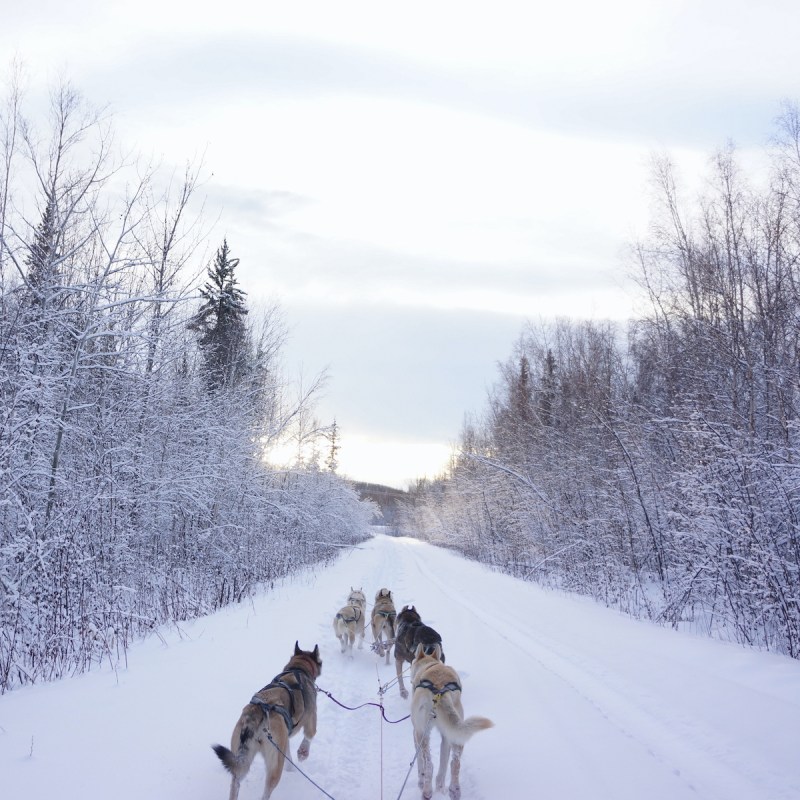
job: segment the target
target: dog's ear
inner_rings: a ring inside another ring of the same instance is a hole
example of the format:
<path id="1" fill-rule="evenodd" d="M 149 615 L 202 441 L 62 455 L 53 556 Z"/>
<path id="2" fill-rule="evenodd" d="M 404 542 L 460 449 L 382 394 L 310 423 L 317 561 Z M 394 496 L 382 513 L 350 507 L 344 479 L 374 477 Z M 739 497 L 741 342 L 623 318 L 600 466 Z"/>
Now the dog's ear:
<path id="1" fill-rule="evenodd" d="M 316 643 L 313 652 L 314 659 L 318 662 L 321 663 L 319 647 Z"/>
<path id="2" fill-rule="evenodd" d="M 425 644 L 419 644 L 416 649 L 414 657 L 415 660 L 420 658 L 426 655 L 425 650 Z"/>
<path id="3" fill-rule="evenodd" d="M 299 655 L 302 651 L 299 647 L 299 640 L 296 640 L 294 653 L 295 655 Z"/>
<path id="4" fill-rule="evenodd" d="M 443 652 L 440 644 L 436 643 L 434 644 L 429 644 L 424 646 L 425 655 L 431 656 L 435 658 L 435 659 L 444 663 L 443 656 Z"/>

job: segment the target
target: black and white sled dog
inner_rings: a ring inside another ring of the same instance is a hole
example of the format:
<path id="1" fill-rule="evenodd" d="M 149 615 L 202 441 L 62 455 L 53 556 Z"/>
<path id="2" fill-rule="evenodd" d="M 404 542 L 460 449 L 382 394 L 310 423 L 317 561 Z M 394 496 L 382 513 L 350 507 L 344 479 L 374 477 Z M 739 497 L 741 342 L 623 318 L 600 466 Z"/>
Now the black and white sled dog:
<path id="1" fill-rule="evenodd" d="M 395 649 L 395 657 L 396 671 L 400 694 L 404 698 L 408 697 L 408 692 L 405 687 L 403 680 L 402 673 L 405 663 L 410 663 L 414 660 L 416 651 L 420 644 L 427 646 L 438 645 L 441 662 L 445 661 L 441 637 L 437 631 L 423 623 L 414 605 L 407 605 L 398 614 L 396 620 Z"/>
<path id="2" fill-rule="evenodd" d="M 390 664 L 390 655 L 395 636 L 396 611 L 391 591 L 387 588 L 380 588 L 375 596 L 375 602 L 371 614 L 371 624 L 373 640 L 372 646 L 379 656 L 385 656 L 385 664 Z"/>
<path id="3" fill-rule="evenodd" d="M 237 800 L 241 782 L 247 774 L 256 754 L 260 751 L 266 763 L 266 779 L 262 800 L 268 800 L 281 778 L 290 738 L 302 728 L 304 736 L 297 752 L 297 758 L 302 761 L 309 756 L 311 739 L 315 736 L 317 727 L 316 680 L 320 674 L 322 663 L 317 645 L 312 652 L 301 650 L 296 642 L 293 656 L 272 682 L 256 693 L 244 708 L 232 734 L 231 750 L 219 744 L 212 747 L 222 763 L 232 776 L 229 800 Z"/>
<path id="4" fill-rule="evenodd" d="M 435 784 L 437 791 L 443 792 L 448 763 L 450 767 L 449 797 L 453 800 L 461 798 L 460 779 L 461 758 L 465 743 L 476 733 L 493 726 L 493 722 L 485 717 L 472 716 L 465 719 L 461 698 L 462 686 L 458 673 L 451 667 L 444 664 L 441 659 L 441 648 L 439 644 L 428 645 L 420 644 L 417 648 L 411 670 L 411 679 L 413 690 L 411 713 L 415 746 L 418 750 L 418 777 L 423 799 L 428 800 L 432 797 L 432 779 L 433 767 L 430 746 L 430 733 L 434 727 L 441 733 L 441 743 L 439 765 Z"/>
<path id="5" fill-rule="evenodd" d="M 357 635 L 359 639 L 358 649 L 362 649 L 365 635 L 366 596 L 360 587 L 357 591 L 352 587 L 346 603 L 336 614 L 333 620 L 333 628 L 336 636 L 340 643 L 342 653 L 349 652 L 351 659 L 353 654 L 353 646 Z"/>

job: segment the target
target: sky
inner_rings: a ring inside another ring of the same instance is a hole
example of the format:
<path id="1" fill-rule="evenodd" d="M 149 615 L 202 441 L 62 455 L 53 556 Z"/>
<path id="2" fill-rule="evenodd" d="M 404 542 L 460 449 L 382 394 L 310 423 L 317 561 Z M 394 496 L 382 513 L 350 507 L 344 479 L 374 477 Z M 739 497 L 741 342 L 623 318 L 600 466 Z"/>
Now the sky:
<path id="1" fill-rule="evenodd" d="M 698 188 L 708 158 L 731 139 L 748 162 L 757 163 L 783 101 L 800 99 L 795 61 L 800 5 L 792 0 L 678 0 L 541 3 L 527 2 L 230 2 L 221 3 L 98 0 L 22 3 L 0 0 L 0 66 L 18 56 L 26 66 L 30 97 L 40 96 L 64 75 L 96 106 L 109 105 L 121 140 L 138 151 L 179 167 L 202 157 L 207 219 L 212 220 L 211 251 L 226 237 L 252 307 L 279 302 L 289 329 L 284 360 L 294 376 L 328 375 L 316 412 L 324 425 L 336 420 L 340 435 L 340 472 L 357 479 L 403 487 L 444 469 L 467 414 L 481 414 L 492 385 L 526 323 L 558 318 L 623 320 L 642 312 L 627 253 L 630 244 L 646 232 L 649 215 L 648 164 L 652 154 L 668 152 L 680 167 L 689 193 Z"/>
<path id="2" fill-rule="evenodd" d="M 370 650 L 371 634 L 351 658 L 341 653 L 330 623 L 354 584 L 363 587 L 370 608 L 378 588 L 390 588 L 397 609 L 412 602 L 424 620 L 441 634 L 447 663 L 457 671 L 465 714 L 489 717 L 495 726 L 476 735 L 465 745 L 460 772 L 463 800 L 642 800 L 792 800 L 800 796 L 800 661 L 637 620 L 586 599 L 544 589 L 418 541 L 378 535 L 326 568 L 317 568 L 277 583 L 273 589 L 207 617 L 166 627 L 129 649 L 126 663 L 53 682 L 18 688 L 0 697 L 0 768 L 5 796 L 69 800 L 218 799 L 228 796 L 229 779 L 210 747 L 217 742 L 228 746 L 235 722 L 250 697 L 283 669 L 298 639 L 302 649 L 320 648 L 323 669 L 318 680 L 318 728 L 302 771 L 336 800 L 418 799 L 409 713 L 409 701 L 399 697 L 394 663 L 387 665 Z M 272 800 L 320 800 L 324 795 L 297 771 L 284 773 Z M 240 800 L 261 798 L 265 770 L 258 756 L 242 785 Z M 375 705 L 349 711 L 337 703 L 353 708 L 365 703 L 382 703 L 387 723 Z M 438 765 L 439 737 L 432 732 L 433 765 Z M 301 735 L 291 741 L 294 755 Z"/>

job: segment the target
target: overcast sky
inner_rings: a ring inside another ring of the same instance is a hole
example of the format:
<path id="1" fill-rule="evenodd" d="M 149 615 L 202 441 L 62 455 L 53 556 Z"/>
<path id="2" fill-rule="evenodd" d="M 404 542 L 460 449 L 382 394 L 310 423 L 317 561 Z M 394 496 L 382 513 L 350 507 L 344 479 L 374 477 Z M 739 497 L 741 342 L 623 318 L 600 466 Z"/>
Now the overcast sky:
<path id="1" fill-rule="evenodd" d="M 26 65 L 30 94 L 35 97 L 64 74 L 95 105 L 110 104 L 120 135 L 135 149 L 179 165 L 202 153 L 210 178 L 204 186 L 214 248 L 226 235 L 251 303 L 279 301 L 290 329 L 286 361 L 308 377 L 327 369 L 329 380 L 317 413 L 323 421 L 337 420 L 342 437 L 341 470 L 355 478 L 397 485 L 441 471 L 467 412 L 481 412 L 499 362 L 508 358 L 525 322 L 559 316 L 624 319 L 631 314 L 636 295 L 626 278 L 625 246 L 644 231 L 648 217 L 647 164 L 652 152 L 670 152 L 692 183 L 714 150 L 731 140 L 746 154 L 766 144 L 782 99 L 800 100 L 797 40 L 800 33 L 800 3 L 768 0 L 608 0 L 604 2 L 345 2 L 217 2 L 0 0 L 0 67 L 18 55 Z"/>

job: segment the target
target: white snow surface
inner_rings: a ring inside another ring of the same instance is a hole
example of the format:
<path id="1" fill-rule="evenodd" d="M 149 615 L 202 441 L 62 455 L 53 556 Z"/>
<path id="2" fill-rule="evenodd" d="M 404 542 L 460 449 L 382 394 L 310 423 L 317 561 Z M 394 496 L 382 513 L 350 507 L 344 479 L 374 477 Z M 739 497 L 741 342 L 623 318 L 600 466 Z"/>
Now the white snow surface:
<path id="1" fill-rule="evenodd" d="M 473 737 L 464 749 L 461 779 L 463 800 L 684 800 L 778 800 L 800 797 L 800 662 L 640 622 L 592 602 L 525 583 L 415 540 L 378 534 L 359 548 L 346 551 L 332 566 L 297 575 L 248 602 L 195 621 L 168 628 L 130 649 L 126 669 L 103 668 L 61 681 L 18 689 L 0 697 L 0 794 L 3 798 L 216 799 L 228 797 L 229 778 L 209 745 L 219 742 L 229 746 L 232 729 L 245 702 L 284 667 L 298 638 L 302 648 L 321 647 L 324 666 L 317 685 L 348 706 L 380 701 L 379 688 L 394 677 L 394 663 L 387 666 L 366 646 L 351 659 L 339 653 L 331 619 L 353 587 L 363 587 L 371 603 L 379 587 L 391 588 L 397 605 L 415 603 L 424 620 L 442 634 L 447 661 L 461 674 L 465 714 L 489 716 L 496 726 Z M 414 755 L 410 720 L 388 725 L 374 705 L 348 712 L 320 693 L 318 733 L 301 768 L 335 800 L 397 799 Z M 326 796 L 296 770 L 284 774 L 272 800 L 316 800 Z M 242 785 L 242 800 L 261 798 L 265 772 L 259 757 Z M 388 718 L 406 716 L 410 706 L 393 685 L 382 699 Z M 420 798 L 414 767 L 401 797 Z M 431 736 L 434 766 L 438 760 L 438 733 Z M 303 735 L 292 738 L 293 755 Z"/>

